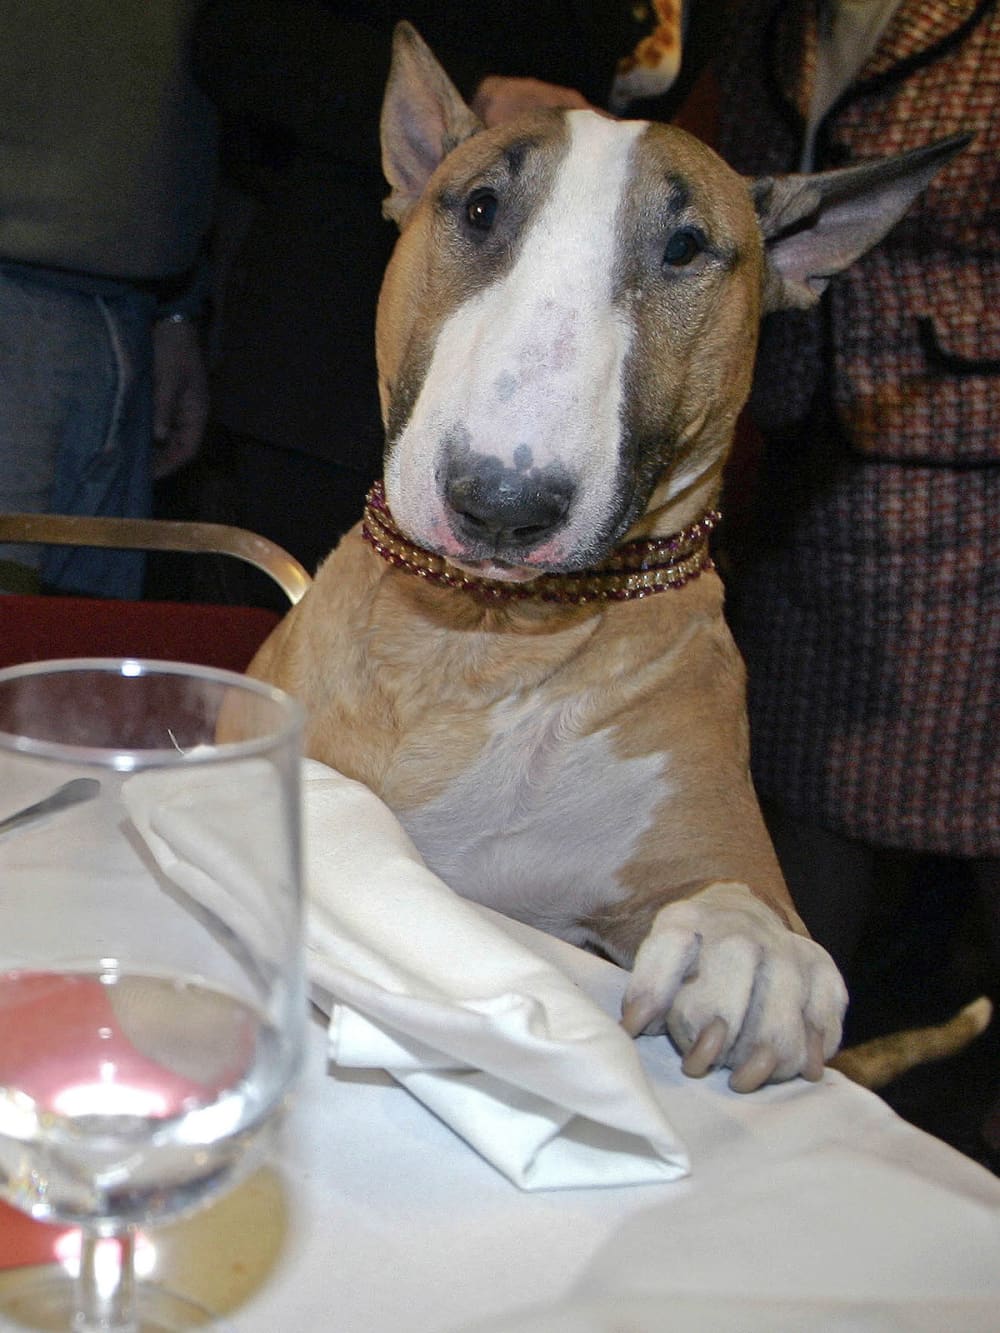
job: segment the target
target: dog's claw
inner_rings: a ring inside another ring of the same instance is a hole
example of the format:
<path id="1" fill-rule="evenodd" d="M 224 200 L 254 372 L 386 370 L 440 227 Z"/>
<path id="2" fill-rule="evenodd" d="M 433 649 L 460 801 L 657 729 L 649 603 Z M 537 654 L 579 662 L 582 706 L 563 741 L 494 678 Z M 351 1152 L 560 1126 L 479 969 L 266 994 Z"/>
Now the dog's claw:
<path id="1" fill-rule="evenodd" d="M 648 994 L 640 994 L 626 999 L 622 1008 L 621 1025 L 630 1036 L 635 1037 L 641 1034 L 657 1012 L 657 1005 L 655 996 Z"/>
<path id="2" fill-rule="evenodd" d="M 716 1017 L 703 1029 L 694 1045 L 685 1056 L 682 1063 L 682 1070 L 687 1076 L 699 1078 L 704 1076 L 717 1064 L 728 1039 L 728 1024 L 720 1017 Z"/>
<path id="3" fill-rule="evenodd" d="M 771 1079 L 777 1066 L 779 1057 L 774 1047 L 767 1042 L 755 1047 L 748 1059 L 735 1069 L 729 1081 L 729 1086 L 734 1092 L 744 1093 L 757 1090 Z"/>

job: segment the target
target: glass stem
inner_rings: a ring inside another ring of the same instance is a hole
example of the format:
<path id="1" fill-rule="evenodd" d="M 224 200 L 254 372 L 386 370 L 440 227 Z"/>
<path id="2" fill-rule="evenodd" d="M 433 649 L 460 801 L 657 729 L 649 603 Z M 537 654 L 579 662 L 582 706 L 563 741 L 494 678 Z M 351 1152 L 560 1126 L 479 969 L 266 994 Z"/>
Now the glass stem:
<path id="1" fill-rule="evenodd" d="M 107 1237 L 84 1232 L 82 1236 L 77 1306 L 72 1333 L 139 1333 L 135 1302 L 134 1233 L 129 1229 Z"/>

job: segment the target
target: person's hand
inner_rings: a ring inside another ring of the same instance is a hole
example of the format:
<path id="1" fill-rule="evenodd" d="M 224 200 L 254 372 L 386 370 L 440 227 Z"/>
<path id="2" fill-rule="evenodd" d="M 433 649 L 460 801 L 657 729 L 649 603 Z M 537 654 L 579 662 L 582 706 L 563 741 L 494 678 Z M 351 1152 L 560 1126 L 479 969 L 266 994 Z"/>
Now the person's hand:
<path id="1" fill-rule="evenodd" d="M 198 327 L 191 321 L 166 318 L 155 322 L 153 333 L 154 421 L 154 476 L 160 480 L 193 459 L 200 446 L 208 415 L 208 382 Z"/>
<path id="2" fill-rule="evenodd" d="M 487 127 L 495 126 L 526 110 L 542 107 L 570 109 L 592 109 L 590 103 L 576 90 L 530 78 L 488 75 L 480 82 L 471 102 L 471 109 Z"/>

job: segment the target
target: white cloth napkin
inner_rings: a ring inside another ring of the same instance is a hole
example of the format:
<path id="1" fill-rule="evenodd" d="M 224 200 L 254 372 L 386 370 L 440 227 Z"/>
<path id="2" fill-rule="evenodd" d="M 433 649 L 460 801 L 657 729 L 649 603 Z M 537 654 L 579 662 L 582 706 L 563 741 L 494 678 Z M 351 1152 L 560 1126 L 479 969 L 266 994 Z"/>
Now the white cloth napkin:
<path id="1" fill-rule="evenodd" d="M 280 774 L 266 759 L 249 758 L 220 765 L 208 763 L 181 769 L 150 770 L 131 777 L 122 786 L 122 800 L 132 822 L 162 872 L 181 889 L 189 909 L 198 911 L 214 923 L 216 933 L 230 934 L 233 943 L 263 961 L 282 956 L 289 946 L 286 936 L 291 924 L 275 906 L 275 892 L 294 892 L 294 850 L 288 832 L 289 809 Z"/>
<path id="2" fill-rule="evenodd" d="M 521 941 L 538 934 L 462 899 L 429 871 L 394 815 L 369 789 L 314 760 L 304 760 L 302 770 L 305 840 L 307 969 L 315 1001 L 329 1016 L 330 1059 L 341 1067 L 383 1068 L 513 1182 L 525 1190 L 663 1182 L 688 1174 L 688 1158 L 654 1094 L 631 1039 L 572 979 Z M 139 833 L 163 874 L 181 890 L 189 911 L 203 913 L 210 930 L 246 942 L 249 959 L 267 960 L 280 941 L 279 920 L 268 907 L 276 872 L 271 864 L 280 829 L 266 814 L 280 815 L 279 782 L 267 763 L 248 760 L 235 780 L 233 768 L 138 774 L 124 785 L 123 797 Z"/>
<path id="3" fill-rule="evenodd" d="M 688 1174 L 688 1157 L 661 1108 L 628 1035 L 561 972 L 506 933 L 485 912 L 462 899 L 428 870 L 392 812 L 368 789 L 316 761 L 303 763 L 307 893 L 307 968 L 317 1002 L 329 1013 L 330 1057 L 339 1066 L 384 1068 L 517 1186 L 527 1190 L 663 1182 Z"/>

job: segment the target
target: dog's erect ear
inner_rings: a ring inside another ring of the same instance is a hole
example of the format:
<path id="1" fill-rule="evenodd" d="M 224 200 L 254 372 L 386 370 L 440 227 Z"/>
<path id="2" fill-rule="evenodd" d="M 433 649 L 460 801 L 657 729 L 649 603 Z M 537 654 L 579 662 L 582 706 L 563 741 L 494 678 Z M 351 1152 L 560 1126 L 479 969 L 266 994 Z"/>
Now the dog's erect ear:
<path id="1" fill-rule="evenodd" d="M 816 303 L 830 279 L 882 239 L 897 222 L 938 170 L 970 142 L 970 135 L 957 135 L 901 155 L 826 173 L 757 178 L 749 183 L 764 239 L 766 261 L 764 313 L 785 308 L 805 308 Z"/>
<path id="2" fill-rule="evenodd" d="M 394 30 L 392 61 L 381 117 L 382 168 L 392 190 L 383 207 L 384 215 L 401 225 L 420 197 L 431 174 L 452 148 L 482 127 L 412 24 L 402 20 Z"/>

